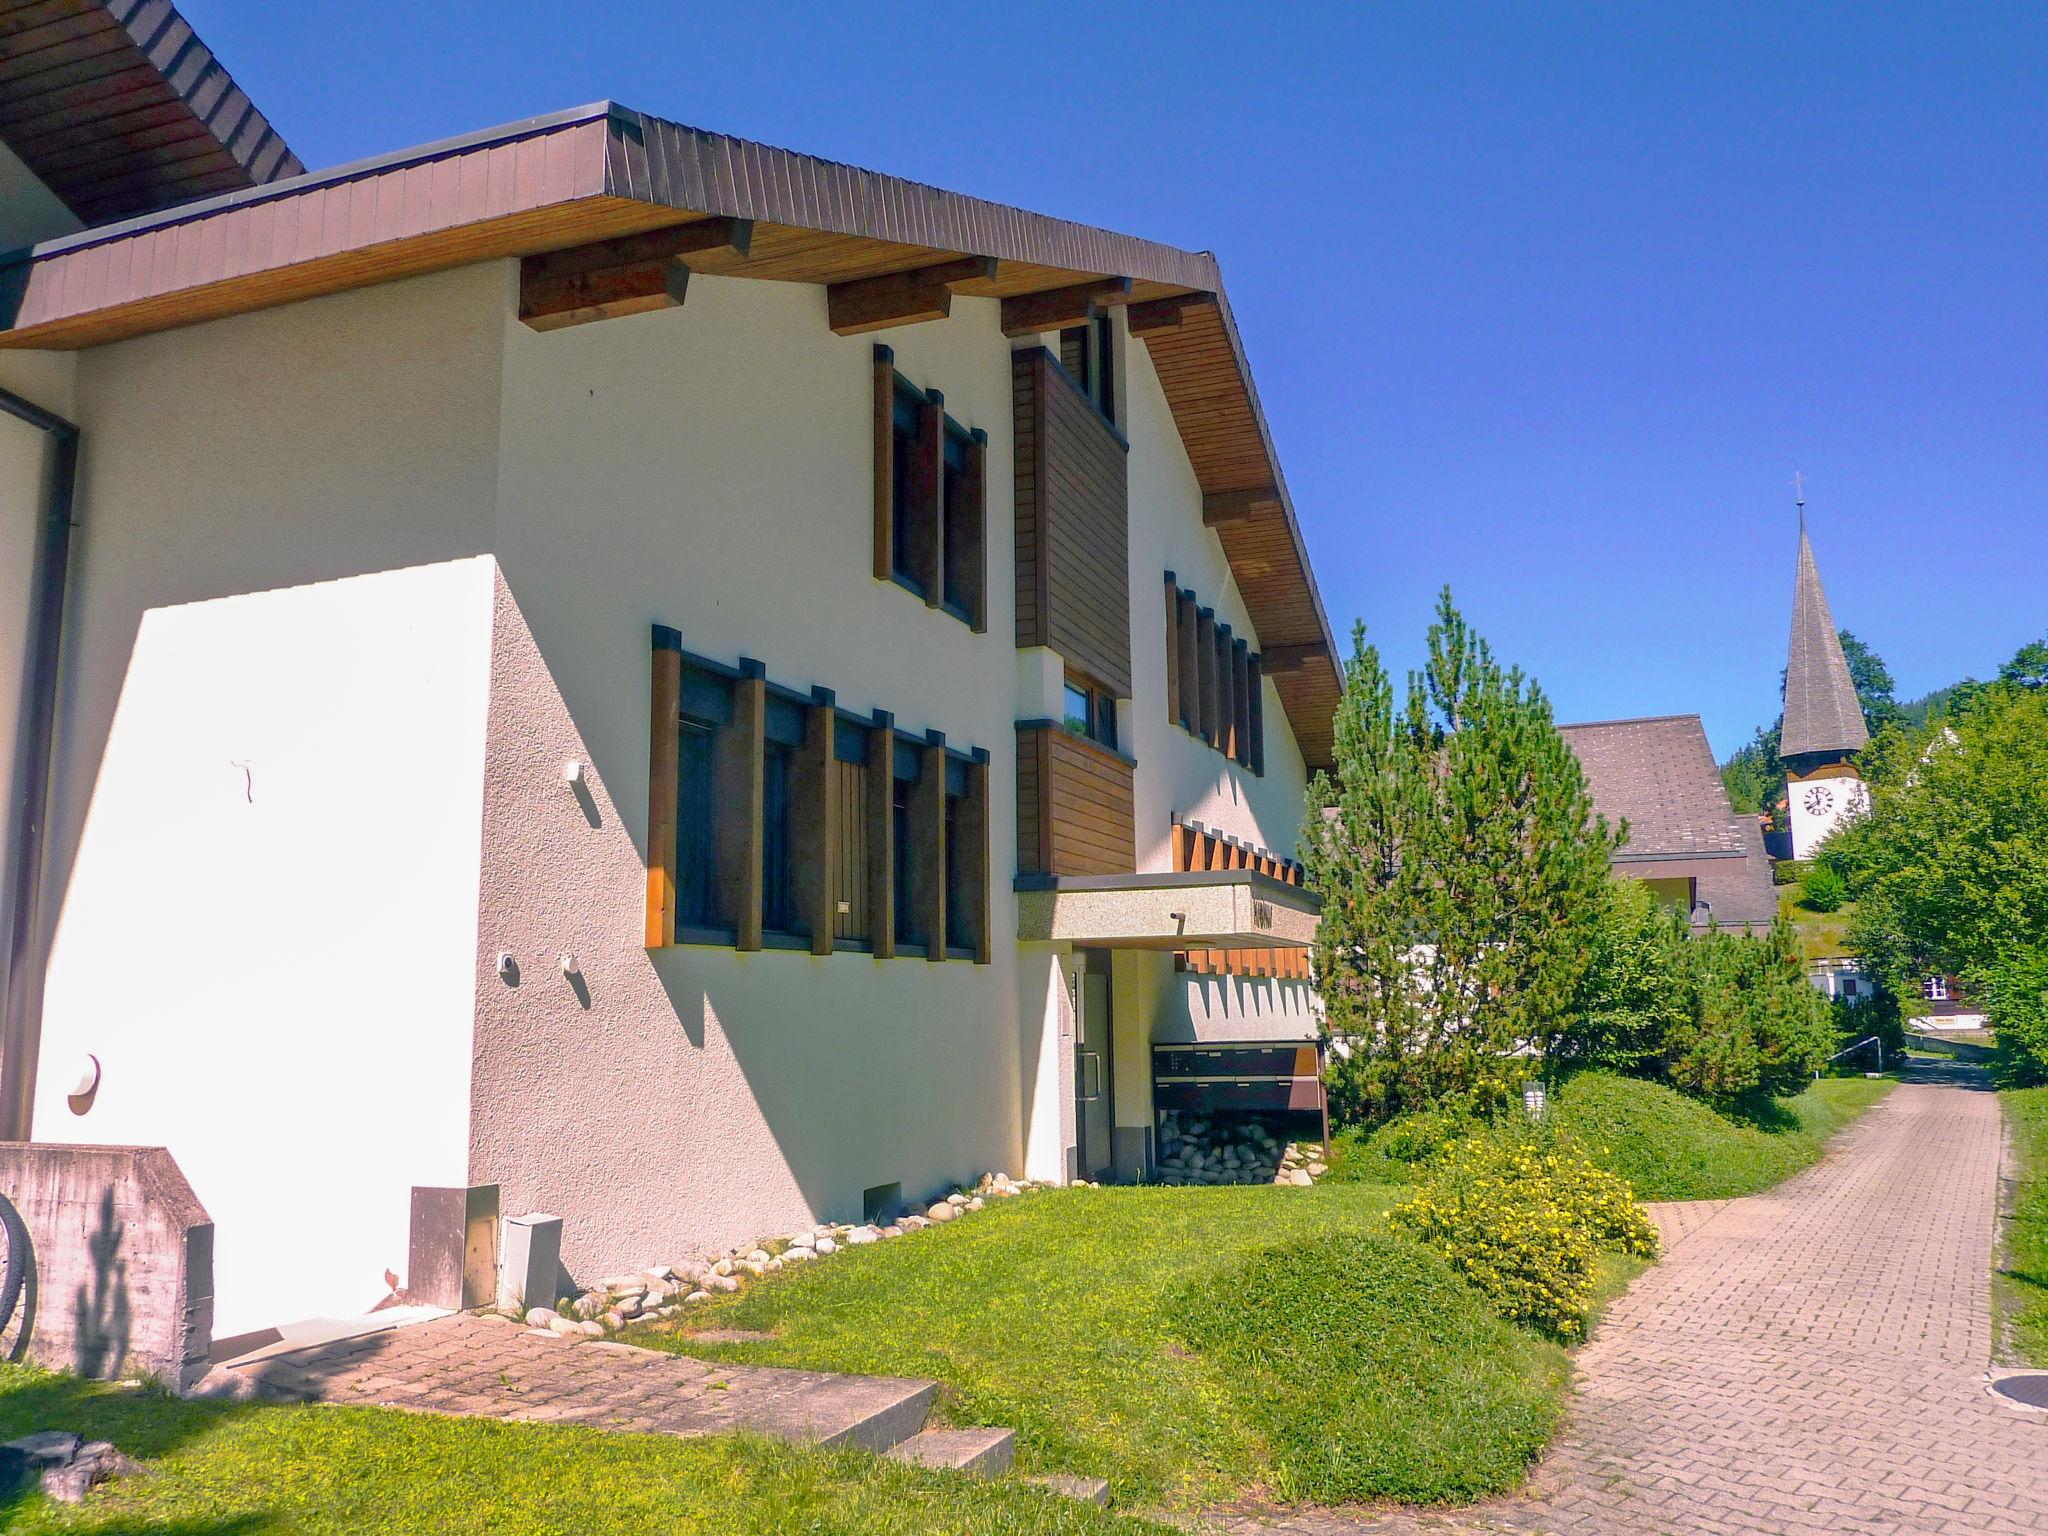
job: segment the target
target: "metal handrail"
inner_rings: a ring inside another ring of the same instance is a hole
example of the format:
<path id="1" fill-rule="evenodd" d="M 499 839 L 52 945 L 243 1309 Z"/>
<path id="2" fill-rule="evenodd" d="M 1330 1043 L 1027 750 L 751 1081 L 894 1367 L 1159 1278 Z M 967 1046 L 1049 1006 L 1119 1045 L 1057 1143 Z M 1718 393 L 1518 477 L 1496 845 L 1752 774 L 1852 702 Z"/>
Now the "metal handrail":
<path id="1" fill-rule="evenodd" d="M 1825 1062 L 1830 1063 L 1867 1045 L 1875 1045 L 1877 1049 L 1877 1067 L 1879 1072 L 1884 1071 L 1883 1047 L 1881 1037 L 1871 1036 L 1858 1041 L 1827 1058 Z M 1815 1076 L 1817 1082 L 1821 1074 L 1817 1069 Z"/>

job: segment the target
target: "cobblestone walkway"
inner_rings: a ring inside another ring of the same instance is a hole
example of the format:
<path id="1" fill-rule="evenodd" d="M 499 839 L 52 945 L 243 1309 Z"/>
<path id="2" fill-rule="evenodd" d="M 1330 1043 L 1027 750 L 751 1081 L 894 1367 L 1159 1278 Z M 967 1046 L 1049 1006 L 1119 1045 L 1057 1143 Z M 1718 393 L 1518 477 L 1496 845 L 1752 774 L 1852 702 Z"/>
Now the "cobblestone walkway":
<path id="1" fill-rule="evenodd" d="M 1557 1536 L 1659 1536 L 1663 1533 L 1853 1533 L 2039 1536 L 2048 1530 L 2048 1418 L 1999 1407 L 1984 1391 L 1992 1351 L 1989 1283 L 2001 1141 L 1998 1103 L 1974 1069 L 1940 1068 L 1901 1086 L 1845 1133 L 1820 1164 L 1766 1194 L 1662 1215 L 1668 1256 L 1615 1304 L 1579 1356 L 1571 1425 L 1523 1497 L 1453 1514 L 1334 1512 L 1223 1521 L 1224 1530 L 1310 1536 L 1395 1536 L 1423 1532 L 1553 1533 Z"/>

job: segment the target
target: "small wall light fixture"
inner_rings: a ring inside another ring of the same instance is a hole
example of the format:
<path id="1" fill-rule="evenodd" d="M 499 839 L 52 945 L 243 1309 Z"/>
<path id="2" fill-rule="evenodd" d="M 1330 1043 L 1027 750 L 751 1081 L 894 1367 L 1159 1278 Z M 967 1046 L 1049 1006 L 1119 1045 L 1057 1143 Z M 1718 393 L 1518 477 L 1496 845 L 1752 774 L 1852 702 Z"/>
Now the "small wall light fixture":
<path id="1" fill-rule="evenodd" d="M 575 975 L 580 973 L 580 965 L 577 955 L 572 952 L 563 952 L 559 959 L 560 969 L 564 975 Z"/>
<path id="2" fill-rule="evenodd" d="M 513 954 L 507 950 L 498 954 L 496 960 L 496 971 L 501 977 L 510 978 L 516 971 L 516 960 Z"/>
<path id="3" fill-rule="evenodd" d="M 571 760 L 565 764 L 562 771 L 562 777 L 564 784 L 572 789 L 583 786 L 586 776 L 585 765 L 580 761 Z"/>

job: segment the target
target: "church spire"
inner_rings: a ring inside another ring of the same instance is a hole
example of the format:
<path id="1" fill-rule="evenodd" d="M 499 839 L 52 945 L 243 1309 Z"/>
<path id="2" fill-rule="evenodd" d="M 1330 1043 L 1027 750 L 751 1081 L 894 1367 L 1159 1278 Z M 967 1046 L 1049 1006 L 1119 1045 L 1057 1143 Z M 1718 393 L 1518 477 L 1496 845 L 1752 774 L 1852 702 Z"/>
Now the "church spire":
<path id="1" fill-rule="evenodd" d="M 1821 582 L 1805 525 L 1803 494 L 1800 500 L 1800 528 L 1792 630 L 1786 675 L 1784 717 L 1779 751 L 1782 759 L 1794 759 L 1818 754 L 1848 756 L 1868 744 L 1868 730 Z"/>

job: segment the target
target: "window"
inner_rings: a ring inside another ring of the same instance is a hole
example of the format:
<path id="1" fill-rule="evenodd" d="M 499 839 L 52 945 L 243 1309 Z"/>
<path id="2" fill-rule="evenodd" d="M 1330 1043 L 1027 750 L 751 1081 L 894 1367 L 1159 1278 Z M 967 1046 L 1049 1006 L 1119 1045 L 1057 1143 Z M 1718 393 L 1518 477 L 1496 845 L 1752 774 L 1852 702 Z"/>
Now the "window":
<path id="1" fill-rule="evenodd" d="M 969 429 L 945 415 L 943 397 L 935 390 L 921 391 L 895 370 L 890 348 L 875 347 L 875 442 L 874 573 L 877 579 L 895 582 L 982 632 L 986 629 L 985 432 Z"/>
<path id="2" fill-rule="evenodd" d="M 1931 976 L 1923 980 L 1922 987 L 1923 998 L 1930 1001 L 1943 1002 L 1951 1000 L 1948 978 L 1941 976 Z"/>
<path id="3" fill-rule="evenodd" d="M 921 396 L 898 381 L 892 408 L 892 473 L 891 570 L 894 578 L 923 596 L 927 590 L 925 575 L 927 547 L 935 535 L 923 486 L 924 474 L 919 458 L 922 419 L 926 405 Z"/>
<path id="4" fill-rule="evenodd" d="M 1246 639 L 1234 636 L 1229 624 L 1218 622 L 1213 609 L 1201 607 L 1194 593 L 1178 588 L 1174 572 L 1166 573 L 1166 632 L 1167 710 L 1169 720 L 1259 776 L 1265 765 L 1263 733 L 1263 664 Z"/>
<path id="5" fill-rule="evenodd" d="M 677 632 L 656 625 L 650 758 L 646 934 L 650 949 L 683 943 L 732 945 L 742 950 L 790 947 L 828 956 L 836 948 L 865 949 L 883 959 L 903 948 L 940 960 L 965 952 L 978 963 L 988 963 L 987 752 L 950 750 L 939 732 L 907 737 L 885 710 L 864 718 L 841 711 L 826 688 L 805 694 L 770 683 L 759 663 L 743 660 L 736 669 L 682 653 Z"/>
<path id="6" fill-rule="evenodd" d="M 710 928 L 719 922 L 715 902 L 715 843 L 716 811 L 712 726 L 701 721 L 684 719 L 679 722 L 677 847 L 676 851 L 677 887 L 675 920 L 678 927 Z"/>
<path id="7" fill-rule="evenodd" d="M 944 580 L 943 607 L 981 633 L 986 627 L 984 596 L 985 501 L 983 487 L 986 433 L 966 430 L 946 417 L 941 488 Z"/>
<path id="8" fill-rule="evenodd" d="M 1068 328 L 1060 333 L 1060 359 L 1062 365 L 1107 421 L 1117 423 L 1116 394 L 1116 331 L 1113 317 L 1105 311 L 1095 315 L 1087 324 Z"/>
<path id="9" fill-rule="evenodd" d="M 1087 681 L 1068 678 L 1064 692 L 1063 726 L 1071 733 L 1094 741 L 1113 750 L 1117 749 L 1116 701 L 1103 690 Z"/>
<path id="10" fill-rule="evenodd" d="M 806 929 L 797 909 L 794 867 L 794 748 L 780 742 L 767 742 L 764 753 L 763 774 L 762 922 L 766 931 L 801 935 Z"/>

